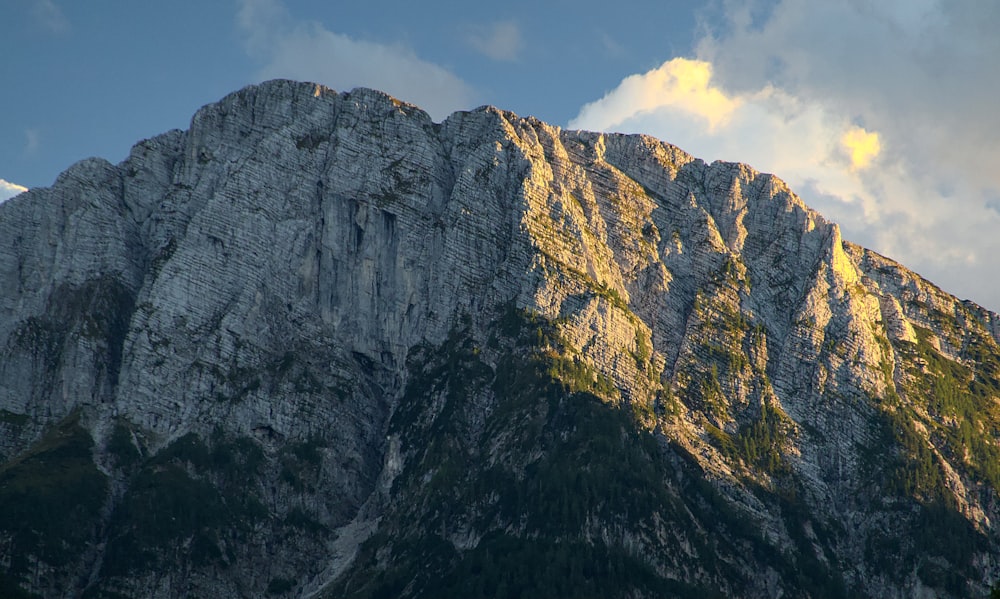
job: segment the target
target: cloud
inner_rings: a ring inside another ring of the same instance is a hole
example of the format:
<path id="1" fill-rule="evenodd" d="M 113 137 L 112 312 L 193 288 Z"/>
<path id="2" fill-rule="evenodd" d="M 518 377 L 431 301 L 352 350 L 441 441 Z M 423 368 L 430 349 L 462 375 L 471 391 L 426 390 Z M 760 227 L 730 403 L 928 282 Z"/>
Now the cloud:
<path id="1" fill-rule="evenodd" d="M 244 35 L 248 53 L 263 63 L 257 74 L 259 79 L 286 78 L 318 82 L 335 89 L 348 90 L 359 86 L 379 89 L 423 108 L 435 119 L 439 120 L 456 110 L 472 107 L 475 94 L 471 87 L 450 71 L 420 58 L 409 48 L 399 45 L 389 45 L 356 39 L 330 31 L 317 22 L 296 21 L 290 17 L 282 4 L 276 0 L 242 0 L 236 21 Z"/>
<path id="2" fill-rule="evenodd" d="M 812 206 L 842 225 L 845 237 L 896 259 L 950 291 L 1000 312 L 1000 267 L 993 257 L 1000 255 L 1000 215 L 992 198 L 1000 197 L 1000 112 L 994 107 L 1000 88 L 995 66 L 1000 60 L 1000 39 L 990 27 L 1000 21 L 1000 3 L 938 2 L 931 0 L 859 1 L 818 3 L 807 0 L 776 0 L 767 12 L 754 11 L 755 0 L 727 0 L 728 20 L 705 33 L 696 45 L 697 60 L 677 58 L 652 71 L 627 77 L 601 100 L 584 106 L 569 126 L 654 134 L 702 158 L 736 160 L 783 177 Z M 681 59 L 709 75 L 696 85 L 657 86 L 658 72 L 672 69 Z M 693 100 L 716 92 L 715 110 Z"/>
<path id="3" fill-rule="evenodd" d="M 601 44 L 608 56 L 619 57 L 624 56 L 626 52 L 625 48 L 606 32 L 601 31 L 598 36 Z"/>
<path id="4" fill-rule="evenodd" d="M 40 146 L 40 137 L 37 129 L 29 128 L 25 130 L 25 138 L 24 153 L 30 155 L 36 153 Z"/>
<path id="5" fill-rule="evenodd" d="M 837 198 L 837 203 L 856 205 L 855 209 L 863 209 L 857 196 L 858 180 L 841 145 L 842 136 L 852 127 L 850 122 L 770 85 L 738 94 L 726 93 L 714 79 L 712 65 L 705 61 L 675 58 L 646 73 L 626 77 L 619 86 L 599 100 L 584 106 L 568 126 L 573 128 L 650 134 L 673 143 L 701 158 L 748 162 L 760 169 L 775 172 L 788 180 L 810 185 L 810 189 L 823 190 L 823 198 Z"/>
<path id="6" fill-rule="evenodd" d="M 841 144 L 849 152 L 852 168 L 858 170 L 867 168 L 879 154 L 881 150 L 880 140 L 877 132 L 869 132 L 863 128 L 855 126 L 846 131 L 841 138 Z"/>
<path id="7" fill-rule="evenodd" d="M 710 132 L 725 123 L 740 104 L 740 100 L 729 97 L 720 89 L 712 85 L 712 65 L 705 61 L 675 58 L 646 73 L 626 77 L 617 88 L 599 100 L 584 106 L 576 118 L 570 122 L 570 127 L 604 130 L 614 129 L 635 118 L 640 118 L 646 113 L 663 109 L 680 112 L 702 119 Z"/>
<path id="8" fill-rule="evenodd" d="M 0 179 L 0 203 L 1 203 L 19 194 L 28 190 L 26 187 Z"/>
<path id="9" fill-rule="evenodd" d="M 477 51 L 494 60 L 512 62 L 517 60 L 523 46 L 523 42 L 518 25 L 513 21 L 501 21 L 488 26 L 473 26 L 466 29 L 465 40 L 468 45 Z"/>
<path id="10" fill-rule="evenodd" d="M 984 195 L 984 204 L 986 208 L 995 212 L 1000 216 L 1000 194 L 993 192 L 985 192 Z"/>
<path id="11" fill-rule="evenodd" d="M 46 28 L 55 33 L 60 33 L 70 29 L 70 23 L 60 8 L 51 0 L 34 0 L 32 8 L 35 18 Z"/>

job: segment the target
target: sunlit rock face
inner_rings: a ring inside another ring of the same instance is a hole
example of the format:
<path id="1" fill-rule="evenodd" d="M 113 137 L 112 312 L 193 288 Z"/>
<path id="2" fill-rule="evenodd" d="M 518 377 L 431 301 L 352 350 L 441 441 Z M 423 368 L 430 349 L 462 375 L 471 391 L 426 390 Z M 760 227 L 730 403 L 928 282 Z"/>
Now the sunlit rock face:
<path id="1" fill-rule="evenodd" d="M 119 166 L 88 158 L 63 173 L 51 188 L 32 190 L 0 205 L 0 478 L 0 595 L 178 597 L 512 596 L 985 597 L 1000 573 L 997 488 L 1000 483 L 1000 326 L 997 315 L 953 297 L 890 260 L 842 240 L 838 227 L 810 209 L 778 178 L 737 163 L 705 163 L 653 138 L 568 131 L 488 106 L 435 123 L 422 111 L 371 89 L 338 93 L 314 84 L 274 81 L 241 90 L 195 113 L 190 128 L 140 142 Z"/>

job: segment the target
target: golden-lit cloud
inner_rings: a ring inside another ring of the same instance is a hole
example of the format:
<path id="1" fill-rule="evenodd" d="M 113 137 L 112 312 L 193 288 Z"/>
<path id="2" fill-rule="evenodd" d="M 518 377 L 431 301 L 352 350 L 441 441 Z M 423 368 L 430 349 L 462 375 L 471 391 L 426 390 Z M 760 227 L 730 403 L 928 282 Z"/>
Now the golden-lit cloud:
<path id="1" fill-rule="evenodd" d="M 0 203 L 15 196 L 23 192 L 28 191 L 26 187 L 1 179 L 0 180 Z"/>
<path id="2" fill-rule="evenodd" d="M 618 87 L 601 99 L 584 106 L 576 118 L 569 123 L 571 127 L 610 130 L 640 114 L 665 109 L 679 110 L 704 120 L 709 130 L 713 131 L 728 120 L 741 103 L 739 99 L 731 97 L 712 83 L 712 64 L 706 61 L 675 58 L 644 74 L 636 74 L 625 78 Z"/>
<path id="3" fill-rule="evenodd" d="M 850 157 L 852 169 L 857 170 L 867 168 L 879 154 L 882 149 L 878 132 L 870 132 L 861 127 L 853 126 L 841 138 L 841 144 L 847 151 Z"/>

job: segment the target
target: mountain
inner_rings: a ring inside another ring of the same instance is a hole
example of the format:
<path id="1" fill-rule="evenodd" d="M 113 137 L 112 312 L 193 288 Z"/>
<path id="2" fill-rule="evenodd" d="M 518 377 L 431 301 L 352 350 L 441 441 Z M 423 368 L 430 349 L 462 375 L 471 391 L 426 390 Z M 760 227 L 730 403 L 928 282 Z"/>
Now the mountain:
<path id="1" fill-rule="evenodd" d="M 208 597 L 986 597 L 1000 575 L 1000 316 L 944 292 L 892 260 L 843 240 L 837 226 L 810 209 L 779 179 L 741 164 L 702 161 L 652 137 L 568 131 L 488 106 L 434 123 L 422 110 L 372 90 L 338 93 L 314 84 L 274 81 L 243 89 L 195 113 L 190 127 L 140 142 L 120 165 L 89 158 L 67 169 L 50 188 L 32 190 L 0 205 L 0 549 L 0 595 L 7 597 L 165 598 Z"/>

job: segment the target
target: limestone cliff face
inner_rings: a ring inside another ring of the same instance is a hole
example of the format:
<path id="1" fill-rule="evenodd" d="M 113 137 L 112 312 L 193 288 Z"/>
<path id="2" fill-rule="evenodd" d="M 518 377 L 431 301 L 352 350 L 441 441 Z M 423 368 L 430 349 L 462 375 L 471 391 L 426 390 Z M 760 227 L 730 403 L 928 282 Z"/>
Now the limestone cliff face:
<path id="1" fill-rule="evenodd" d="M 0 504 L 11 506 L 0 520 L 0 590 L 53 596 L 121 593 L 128 596 L 333 596 L 550 593 L 701 594 L 707 589 L 742 596 L 967 596 L 986 593 L 998 575 L 997 486 L 1000 482 L 1000 316 L 947 294 L 891 260 L 842 240 L 838 227 L 807 207 L 781 180 L 739 164 L 702 162 L 655 138 L 568 131 L 487 106 L 434 123 L 421 110 L 369 89 L 340 94 L 313 84 L 275 81 L 242 90 L 198 111 L 189 128 L 140 142 L 119 166 L 91 158 L 69 168 L 51 188 L 34 190 L 0 206 L 0 392 Z M 562 574 L 524 574 L 538 585 L 514 590 L 497 571 L 560 558 L 559 547 L 575 549 Z M 621 565 L 608 571 L 578 573 L 572 559 Z M 554 578 L 581 581 L 578 587 L 544 586 Z M 521 565 L 495 562 L 500 553 L 522 558 Z M 618 575 L 628 586 L 602 588 Z"/>

